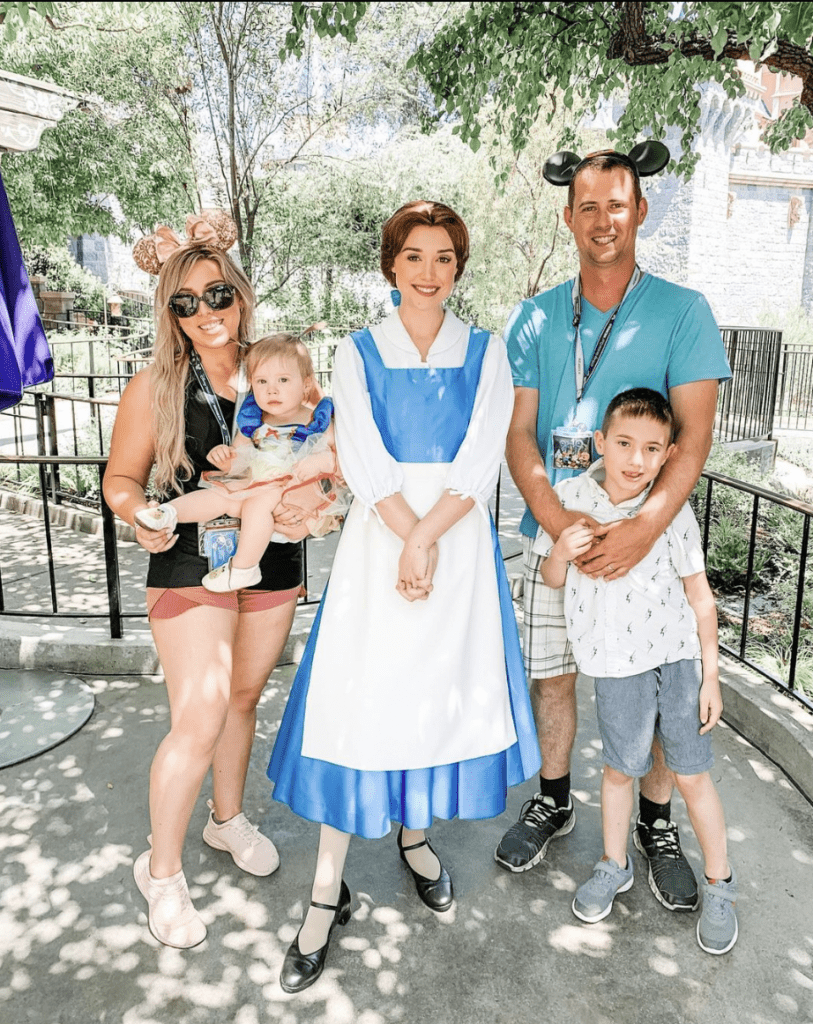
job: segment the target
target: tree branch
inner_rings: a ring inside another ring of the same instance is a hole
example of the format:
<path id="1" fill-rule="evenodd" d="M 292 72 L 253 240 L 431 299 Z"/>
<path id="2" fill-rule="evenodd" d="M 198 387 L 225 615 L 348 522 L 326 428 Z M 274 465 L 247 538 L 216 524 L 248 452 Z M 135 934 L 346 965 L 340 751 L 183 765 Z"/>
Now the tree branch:
<path id="1" fill-rule="evenodd" d="M 665 35 L 655 36 L 646 30 L 646 2 L 616 2 L 614 6 L 619 15 L 617 31 L 611 40 L 607 53 L 608 58 L 621 60 L 630 67 L 666 63 L 675 50 L 688 58 L 699 57 L 708 62 L 720 63 L 726 60 L 747 60 L 751 57 L 747 41 L 735 41 L 731 35 L 720 53 L 716 55 L 710 40 L 694 33 L 680 41 L 670 40 Z M 775 71 L 789 73 L 799 77 L 803 83 L 801 102 L 813 116 L 813 55 L 803 48 L 783 40 L 777 40 L 776 50 L 761 62 Z"/>

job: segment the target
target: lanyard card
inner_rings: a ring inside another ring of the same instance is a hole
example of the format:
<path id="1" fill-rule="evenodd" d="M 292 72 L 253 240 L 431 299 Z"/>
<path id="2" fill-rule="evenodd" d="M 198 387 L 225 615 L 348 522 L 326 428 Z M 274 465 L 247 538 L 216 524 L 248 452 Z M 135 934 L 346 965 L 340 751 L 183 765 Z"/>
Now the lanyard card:
<path id="1" fill-rule="evenodd" d="M 209 572 L 228 562 L 236 553 L 240 529 L 240 519 L 225 516 L 198 525 L 198 549 L 200 555 L 207 558 Z"/>
<path id="2" fill-rule="evenodd" d="M 593 433 L 581 424 L 572 424 L 566 427 L 555 428 L 552 432 L 553 454 L 553 465 L 555 469 L 565 469 L 581 471 L 586 470 L 594 460 L 593 441 Z"/>

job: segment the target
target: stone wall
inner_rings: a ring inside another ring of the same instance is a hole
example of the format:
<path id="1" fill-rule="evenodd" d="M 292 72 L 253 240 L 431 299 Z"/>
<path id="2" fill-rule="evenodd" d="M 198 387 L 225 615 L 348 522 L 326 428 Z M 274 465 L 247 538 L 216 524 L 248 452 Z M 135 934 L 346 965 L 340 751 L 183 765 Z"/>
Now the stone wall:
<path id="1" fill-rule="evenodd" d="M 749 95 L 731 102 L 719 87 L 711 85 L 703 89 L 701 130 L 693 146 L 701 156 L 693 177 L 687 182 L 667 174 L 643 183 L 650 213 L 639 234 L 639 260 L 645 269 L 705 293 L 720 324 L 756 326 L 759 322 L 769 326 L 772 313 L 779 324 L 787 310 L 802 306 L 813 316 L 813 152 L 808 147 L 773 156 L 760 142 L 757 121 L 759 102 Z M 679 152 L 679 137 L 672 131 L 665 141 L 673 152 Z"/>
<path id="2" fill-rule="evenodd" d="M 149 276 L 137 268 L 132 257 L 132 248 L 113 236 L 105 237 L 94 234 L 74 237 L 69 240 L 69 250 L 79 264 L 93 273 L 109 288 L 121 291 L 144 293 L 149 291 Z"/>

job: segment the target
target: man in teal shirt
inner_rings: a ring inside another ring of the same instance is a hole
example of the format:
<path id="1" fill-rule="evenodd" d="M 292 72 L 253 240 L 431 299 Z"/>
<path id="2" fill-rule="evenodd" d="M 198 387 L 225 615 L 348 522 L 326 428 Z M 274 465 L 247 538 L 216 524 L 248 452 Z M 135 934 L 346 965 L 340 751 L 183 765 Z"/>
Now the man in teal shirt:
<path id="1" fill-rule="evenodd" d="M 570 795 L 570 759 L 576 731 L 576 666 L 566 635 L 561 592 L 543 586 L 531 545 L 538 523 L 555 540 L 565 527 L 583 515 L 564 511 L 551 485 L 588 467 L 592 458 L 591 437 L 613 396 L 632 387 L 650 387 L 668 397 L 676 415 L 676 449 L 636 518 L 597 527 L 598 541 L 579 567 L 590 575 L 611 580 L 624 575 L 646 555 L 690 494 L 701 473 L 711 445 L 718 384 L 731 376 L 717 324 L 703 295 L 641 272 L 635 260 L 636 232 L 648 213 L 635 162 L 625 155 L 609 152 L 590 156 L 574 167 L 564 218 L 579 251 L 579 277 L 517 305 L 504 332 L 514 375 L 515 407 L 507 444 L 507 463 L 527 505 L 521 528 L 525 566 L 525 658 L 543 762 L 539 792 L 529 801 L 494 853 L 498 864 L 514 872 L 528 870 L 543 858 L 551 840 L 571 831 L 576 820 Z M 653 770 L 640 783 L 640 813 L 632 838 L 648 862 L 650 888 L 662 904 L 669 910 L 695 910 L 699 902 L 696 880 L 680 848 L 677 827 L 671 820 L 672 780 L 656 740 Z"/>

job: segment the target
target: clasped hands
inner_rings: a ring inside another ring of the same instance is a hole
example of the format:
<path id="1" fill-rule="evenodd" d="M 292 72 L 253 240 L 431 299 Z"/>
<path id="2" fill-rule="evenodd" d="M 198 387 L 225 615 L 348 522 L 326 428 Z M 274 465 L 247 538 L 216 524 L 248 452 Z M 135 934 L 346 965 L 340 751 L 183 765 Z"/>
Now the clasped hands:
<path id="1" fill-rule="evenodd" d="M 406 601 L 426 600 L 433 589 L 432 581 L 438 560 L 438 547 L 436 542 L 428 546 L 421 542 L 420 538 L 415 538 L 414 530 L 406 539 L 398 564 L 398 575 L 396 589 Z"/>

